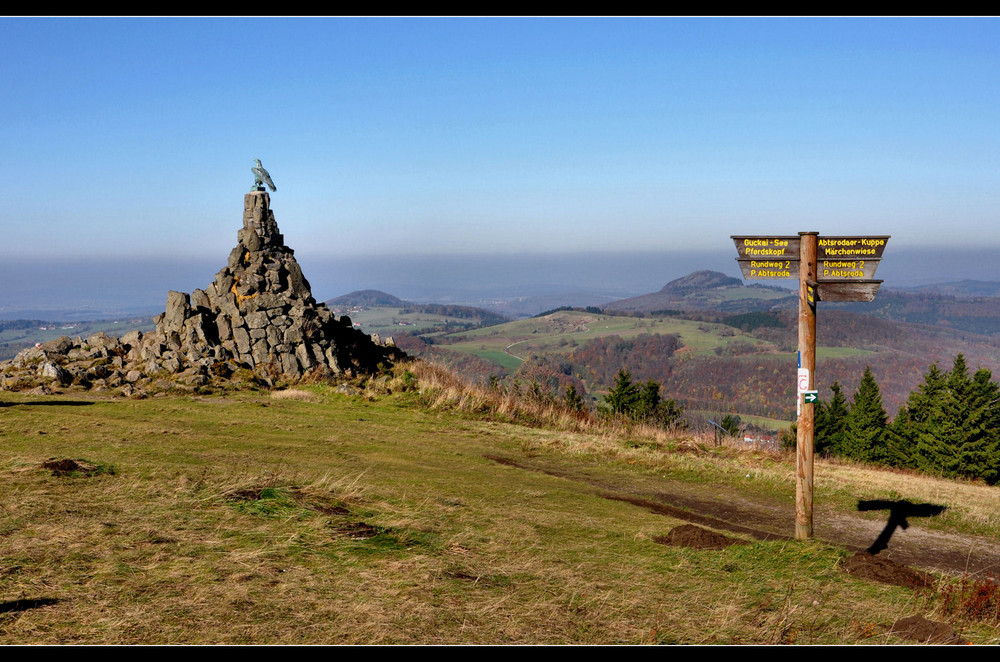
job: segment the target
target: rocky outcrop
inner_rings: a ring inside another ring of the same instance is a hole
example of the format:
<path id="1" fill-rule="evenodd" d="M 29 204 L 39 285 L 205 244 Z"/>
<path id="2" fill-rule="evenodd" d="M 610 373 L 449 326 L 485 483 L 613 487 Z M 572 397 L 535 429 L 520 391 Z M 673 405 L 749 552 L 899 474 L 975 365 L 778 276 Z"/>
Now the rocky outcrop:
<path id="1" fill-rule="evenodd" d="M 0 365 L 0 388 L 34 387 L 40 381 L 89 387 L 143 385 L 164 379 L 195 386 L 248 370 L 266 380 L 295 381 L 307 375 L 319 378 L 370 372 L 405 356 L 390 344 L 356 330 L 347 316 L 336 318 L 325 304 L 314 301 L 308 282 L 278 229 L 267 192 L 255 191 L 245 195 L 243 225 L 227 263 L 208 286 L 190 293 L 168 292 L 165 311 L 154 319 L 156 330 L 145 334 L 136 330 L 116 339 L 100 333 L 85 339 L 61 338 L 21 352 L 11 361 Z"/>

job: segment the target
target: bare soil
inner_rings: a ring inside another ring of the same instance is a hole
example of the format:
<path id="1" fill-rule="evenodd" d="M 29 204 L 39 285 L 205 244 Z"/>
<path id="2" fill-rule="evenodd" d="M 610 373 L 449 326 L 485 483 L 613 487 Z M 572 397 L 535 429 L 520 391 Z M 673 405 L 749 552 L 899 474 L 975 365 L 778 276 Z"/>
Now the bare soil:
<path id="1" fill-rule="evenodd" d="M 601 497 L 627 502 L 670 517 L 717 530 L 729 531 L 760 540 L 793 539 L 795 514 L 793 500 L 780 502 L 725 486 L 696 484 L 665 478 L 653 479 L 604 473 L 598 477 L 585 467 L 570 468 L 547 464 L 544 458 L 515 458 L 490 455 L 489 459 L 514 467 L 541 472 L 594 486 Z M 966 574 L 996 578 L 1000 577 L 1000 543 L 980 536 L 947 533 L 924 528 L 912 521 L 908 528 L 896 530 L 877 558 L 931 572 L 956 575 Z M 814 510 L 814 538 L 854 552 L 864 552 L 878 540 L 887 521 L 874 520 L 819 505 Z"/>
<path id="2" fill-rule="evenodd" d="M 898 619 L 894 624 L 891 631 L 898 636 L 914 641 L 931 644 L 963 644 L 967 642 L 963 641 L 951 626 L 945 623 L 931 620 L 919 615 Z"/>
<path id="3" fill-rule="evenodd" d="M 95 467 L 84 464 L 68 458 L 61 459 L 51 458 L 42 463 L 41 468 L 51 471 L 53 476 L 61 477 L 76 473 L 83 475 L 90 475 L 93 471 Z"/>
<path id="4" fill-rule="evenodd" d="M 935 580 L 930 574 L 898 564 L 887 558 L 871 554 L 867 552 L 858 552 L 843 561 L 841 568 L 847 573 L 860 578 L 867 579 L 883 583 L 916 589 L 920 589 L 933 587 Z"/>
<path id="5" fill-rule="evenodd" d="M 656 536 L 652 539 L 658 543 L 674 546 L 679 546 L 697 549 L 723 549 L 733 545 L 748 544 L 746 541 L 730 537 L 690 524 L 686 524 L 672 528 L 666 536 Z"/>

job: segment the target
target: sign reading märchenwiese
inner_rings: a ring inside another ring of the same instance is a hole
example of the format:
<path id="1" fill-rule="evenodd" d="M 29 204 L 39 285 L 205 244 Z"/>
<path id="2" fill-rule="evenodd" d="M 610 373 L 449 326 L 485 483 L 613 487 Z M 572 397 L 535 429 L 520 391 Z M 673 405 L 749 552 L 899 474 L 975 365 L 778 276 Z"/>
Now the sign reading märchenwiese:
<path id="1" fill-rule="evenodd" d="M 833 237 L 818 236 L 817 255 L 818 259 L 866 259 L 881 258 L 883 251 L 890 236 Z"/>

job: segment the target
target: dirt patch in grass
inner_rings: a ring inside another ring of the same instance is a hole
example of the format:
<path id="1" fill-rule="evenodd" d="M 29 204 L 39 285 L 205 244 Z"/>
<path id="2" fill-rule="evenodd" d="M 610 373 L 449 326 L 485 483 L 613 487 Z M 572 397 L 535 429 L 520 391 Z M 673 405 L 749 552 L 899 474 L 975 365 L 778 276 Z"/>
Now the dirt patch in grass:
<path id="1" fill-rule="evenodd" d="M 92 476 L 105 473 L 110 474 L 115 474 L 115 469 L 108 465 L 95 464 L 87 462 L 83 460 L 75 460 L 68 458 L 59 459 L 55 458 L 51 458 L 41 463 L 41 468 L 47 470 L 51 471 L 53 476 L 61 477 L 72 476 Z"/>
<path id="2" fill-rule="evenodd" d="M 892 627 L 891 632 L 903 638 L 923 643 L 934 644 L 966 644 L 952 627 L 946 623 L 930 620 L 920 615 L 915 615 L 897 620 Z"/>
<path id="3" fill-rule="evenodd" d="M 379 528 L 366 523 L 358 521 L 359 522 L 352 522 L 340 523 L 333 526 L 333 529 L 338 533 L 354 539 L 365 539 L 372 538 L 382 532 Z"/>
<path id="4" fill-rule="evenodd" d="M 641 498 L 633 495 L 607 492 L 601 492 L 600 496 L 607 499 L 621 501 L 645 508 L 653 512 L 671 517 L 721 529 L 749 535 L 759 540 L 790 540 L 789 536 L 784 536 L 731 523 L 714 517 L 698 514 L 684 509 L 648 499 Z"/>
<path id="5" fill-rule="evenodd" d="M 712 495 L 707 495 L 695 485 L 689 485 L 680 480 L 662 479 L 645 485 L 637 484 L 631 476 L 617 479 L 611 472 L 598 477 L 584 471 L 553 466 L 543 460 L 513 458 L 497 455 L 484 456 L 501 464 L 589 484 L 599 490 L 598 494 L 604 498 L 626 502 L 672 518 L 721 531 L 729 531 L 762 540 L 793 540 L 791 536 L 780 533 L 791 528 L 794 517 L 794 504 L 770 499 L 724 486 L 714 486 Z M 911 525 L 906 531 L 897 531 L 890 540 L 888 550 L 897 561 L 940 572 L 967 573 L 996 577 L 1000 571 L 1000 546 L 994 540 L 979 536 L 945 533 Z M 854 552 L 866 549 L 878 538 L 885 523 L 817 506 L 816 511 L 816 538 Z"/>
<path id="6" fill-rule="evenodd" d="M 843 561 L 840 567 L 846 572 L 856 577 L 872 580 L 882 583 L 916 589 L 928 588 L 934 585 L 934 578 L 927 573 L 898 564 L 887 558 L 865 552 L 858 552 Z"/>
<path id="7" fill-rule="evenodd" d="M 749 544 L 745 541 L 733 538 L 690 524 L 686 524 L 671 529 L 666 536 L 657 536 L 653 538 L 655 542 L 666 545 L 700 549 L 710 549 L 714 550 L 723 549 L 730 546 Z"/>
<path id="8" fill-rule="evenodd" d="M 260 486 L 250 487 L 238 489 L 227 492 L 224 496 L 227 501 L 235 502 L 252 501 L 260 500 L 264 491 L 268 487 Z"/>

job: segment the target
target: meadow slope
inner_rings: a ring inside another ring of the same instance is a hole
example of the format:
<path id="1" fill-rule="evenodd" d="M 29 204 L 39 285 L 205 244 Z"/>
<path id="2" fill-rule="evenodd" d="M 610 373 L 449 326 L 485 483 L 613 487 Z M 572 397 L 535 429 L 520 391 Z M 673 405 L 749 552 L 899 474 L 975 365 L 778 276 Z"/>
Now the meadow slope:
<path id="1" fill-rule="evenodd" d="M 890 541 L 890 553 L 923 536 L 952 541 L 955 548 L 992 546 L 1000 530 L 994 488 L 827 463 L 818 467 L 817 502 L 823 517 L 858 532 L 853 540 L 826 542 L 820 523 L 816 542 L 800 543 L 786 540 L 793 471 L 787 457 L 706 446 L 701 439 L 546 424 L 458 399 L 403 372 L 355 391 L 317 386 L 276 393 L 248 391 L 217 395 L 172 395 L 130 401 L 70 392 L 46 397 L 4 393 L 0 397 L 0 468 L 7 491 L 0 505 L 0 643 L 357 643 L 905 643 L 889 631 L 896 618 L 917 614 L 950 621 L 973 643 L 996 642 L 996 629 L 944 615 L 936 593 L 874 583 L 844 574 L 841 561 L 883 525 L 880 512 L 857 513 L 858 498 L 943 502 L 949 508 L 942 516 L 914 521 Z M 749 543 L 720 550 L 698 550 L 660 544 L 671 529 L 697 518 L 702 504 L 745 505 L 704 524 Z M 774 523 L 733 531 L 739 512 L 771 513 Z M 63 476 L 41 465 L 50 459 L 74 459 L 79 468 Z M 929 563 L 946 584 L 957 568 Z"/>

